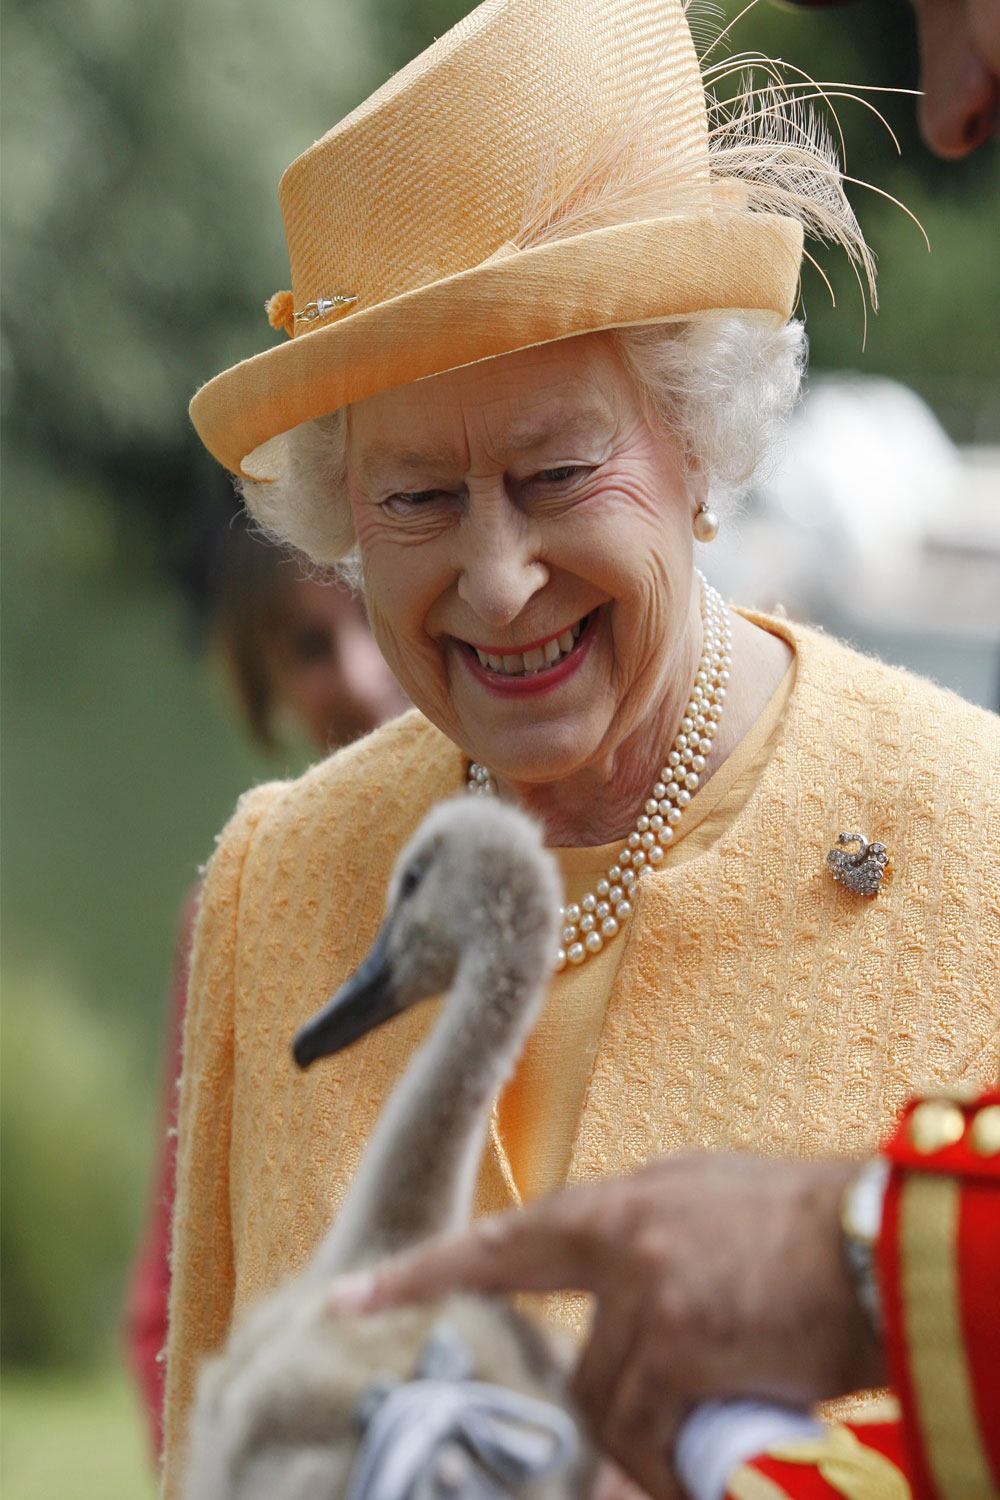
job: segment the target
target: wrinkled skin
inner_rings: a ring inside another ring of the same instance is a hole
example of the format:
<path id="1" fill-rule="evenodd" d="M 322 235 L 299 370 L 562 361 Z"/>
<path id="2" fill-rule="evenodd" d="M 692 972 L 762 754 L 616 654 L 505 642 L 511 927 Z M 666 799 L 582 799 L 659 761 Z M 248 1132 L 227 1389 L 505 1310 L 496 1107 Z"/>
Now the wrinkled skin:
<path id="1" fill-rule="evenodd" d="M 505 790 L 542 819 L 550 843 L 600 845 L 627 830 L 656 776 L 683 712 L 701 647 L 699 600 L 692 564 L 692 520 L 706 487 L 675 434 L 650 420 L 609 334 L 591 334 L 498 358 L 378 394 L 349 409 L 348 492 L 363 563 L 366 601 L 375 637 L 407 695 L 472 759 L 488 764 Z M 472 645 L 505 656 L 567 629 L 597 611 L 590 653 L 571 677 L 554 689 L 527 697 L 505 698 L 485 687 L 470 665 Z M 786 647 L 775 638 L 739 620 L 733 674 L 746 698 L 724 716 L 716 765 L 753 721 L 788 662 Z"/>
<path id="2" fill-rule="evenodd" d="M 677 1493 L 672 1467 L 673 1444 L 687 1410 L 703 1396 L 750 1395 L 803 1405 L 884 1380 L 881 1352 L 853 1292 L 840 1245 L 838 1206 L 856 1165 L 847 1162 L 770 1160 L 735 1154 L 694 1152 L 663 1159 L 630 1176 L 573 1188 L 516 1212 L 482 1221 L 466 1234 L 444 1237 L 371 1273 L 346 1279 L 334 1289 L 334 1304 L 358 1313 L 439 1295 L 446 1289 L 497 1291 L 581 1289 L 595 1294 L 595 1319 L 573 1383 L 575 1397 L 601 1446 L 656 1500 L 673 1500 Z M 609 1471 L 602 1480 L 603 1500 L 621 1500 L 628 1488 Z"/>

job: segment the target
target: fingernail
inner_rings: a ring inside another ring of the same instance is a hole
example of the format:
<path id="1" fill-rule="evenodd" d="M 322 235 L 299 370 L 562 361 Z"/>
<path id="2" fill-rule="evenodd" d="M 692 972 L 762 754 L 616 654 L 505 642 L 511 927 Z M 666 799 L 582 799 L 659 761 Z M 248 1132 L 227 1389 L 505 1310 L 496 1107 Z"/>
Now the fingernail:
<path id="1" fill-rule="evenodd" d="M 328 1308 L 336 1314 L 357 1314 L 366 1311 L 373 1297 L 376 1284 L 376 1277 L 371 1271 L 349 1273 L 333 1282 L 328 1293 Z"/>

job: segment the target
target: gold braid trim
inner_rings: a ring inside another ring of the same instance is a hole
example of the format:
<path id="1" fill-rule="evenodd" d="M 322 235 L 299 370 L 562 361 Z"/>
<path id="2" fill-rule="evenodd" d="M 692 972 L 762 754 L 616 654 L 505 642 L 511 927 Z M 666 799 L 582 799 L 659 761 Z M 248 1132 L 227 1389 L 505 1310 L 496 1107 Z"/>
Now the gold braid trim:
<path id="1" fill-rule="evenodd" d="M 911 1490 L 907 1478 L 896 1465 L 882 1454 L 862 1443 L 850 1429 L 838 1425 L 832 1427 L 821 1437 L 777 1446 L 769 1451 L 769 1456 L 783 1462 L 809 1464 L 814 1465 L 825 1482 L 846 1500 L 911 1500 Z"/>
<path id="2" fill-rule="evenodd" d="M 742 1464 L 730 1475 L 726 1489 L 726 1500 L 793 1500 L 786 1490 L 769 1477 L 749 1465 Z"/>
<path id="3" fill-rule="evenodd" d="M 1000 1500 L 992 1479 L 975 1412 L 962 1331 L 957 1266 L 960 1184 L 950 1176 L 928 1173 L 912 1173 L 902 1189 L 900 1208 L 900 1287 L 907 1354 L 921 1437 L 929 1468 L 940 1495 L 968 1500 Z"/>

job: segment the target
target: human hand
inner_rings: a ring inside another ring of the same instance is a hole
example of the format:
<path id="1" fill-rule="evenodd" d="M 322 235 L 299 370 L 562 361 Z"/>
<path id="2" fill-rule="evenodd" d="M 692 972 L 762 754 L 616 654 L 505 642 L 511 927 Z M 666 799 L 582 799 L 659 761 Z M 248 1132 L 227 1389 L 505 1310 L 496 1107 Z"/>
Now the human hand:
<path id="1" fill-rule="evenodd" d="M 849 1162 L 799 1162 L 730 1154 L 687 1153 L 657 1161 L 632 1175 L 569 1189 L 524 1209 L 481 1221 L 467 1232 L 440 1238 L 375 1270 L 346 1278 L 332 1289 L 334 1308 L 359 1313 L 463 1290 L 485 1292 L 584 1290 L 597 1298 L 592 1328 L 574 1378 L 573 1395 L 602 1448 L 657 1500 L 671 1500 L 677 1493 L 671 1458 L 678 1429 L 693 1404 L 707 1397 L 749 1395 L 802 1405 L 883 1380 L 881 1350 L 857 1302 L 841 1250 L 838 1206 L 856 1165 Z"/>

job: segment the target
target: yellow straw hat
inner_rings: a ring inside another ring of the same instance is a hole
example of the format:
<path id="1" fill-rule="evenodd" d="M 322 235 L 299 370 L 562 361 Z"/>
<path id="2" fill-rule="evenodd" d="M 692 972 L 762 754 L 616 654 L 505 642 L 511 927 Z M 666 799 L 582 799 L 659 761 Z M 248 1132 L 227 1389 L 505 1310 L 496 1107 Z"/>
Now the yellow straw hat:
<path id="1" fill-rule="evenodd" d="M 781 213 L 750 211 L 740 183 L 720 181 L 711 170 L 707 108 L 698 59 L 681 0 L 487 0 L 301 155 L 284 173 L 279 190 L 290 256 L 292 291 L 272 297 L 268 313 L 292 338 L 231 368 L 200 388 L 191 404 L 191 418 L 207 448 L 229 469 L 254 479 L 270 478 L 264 444 L 281 432 L 376 392 L 493 356 L 599 329 L 684 318 L 713 309 L 758 310 L 784 321 L 794 306 L 802 244 L 801 223 Z"/>

